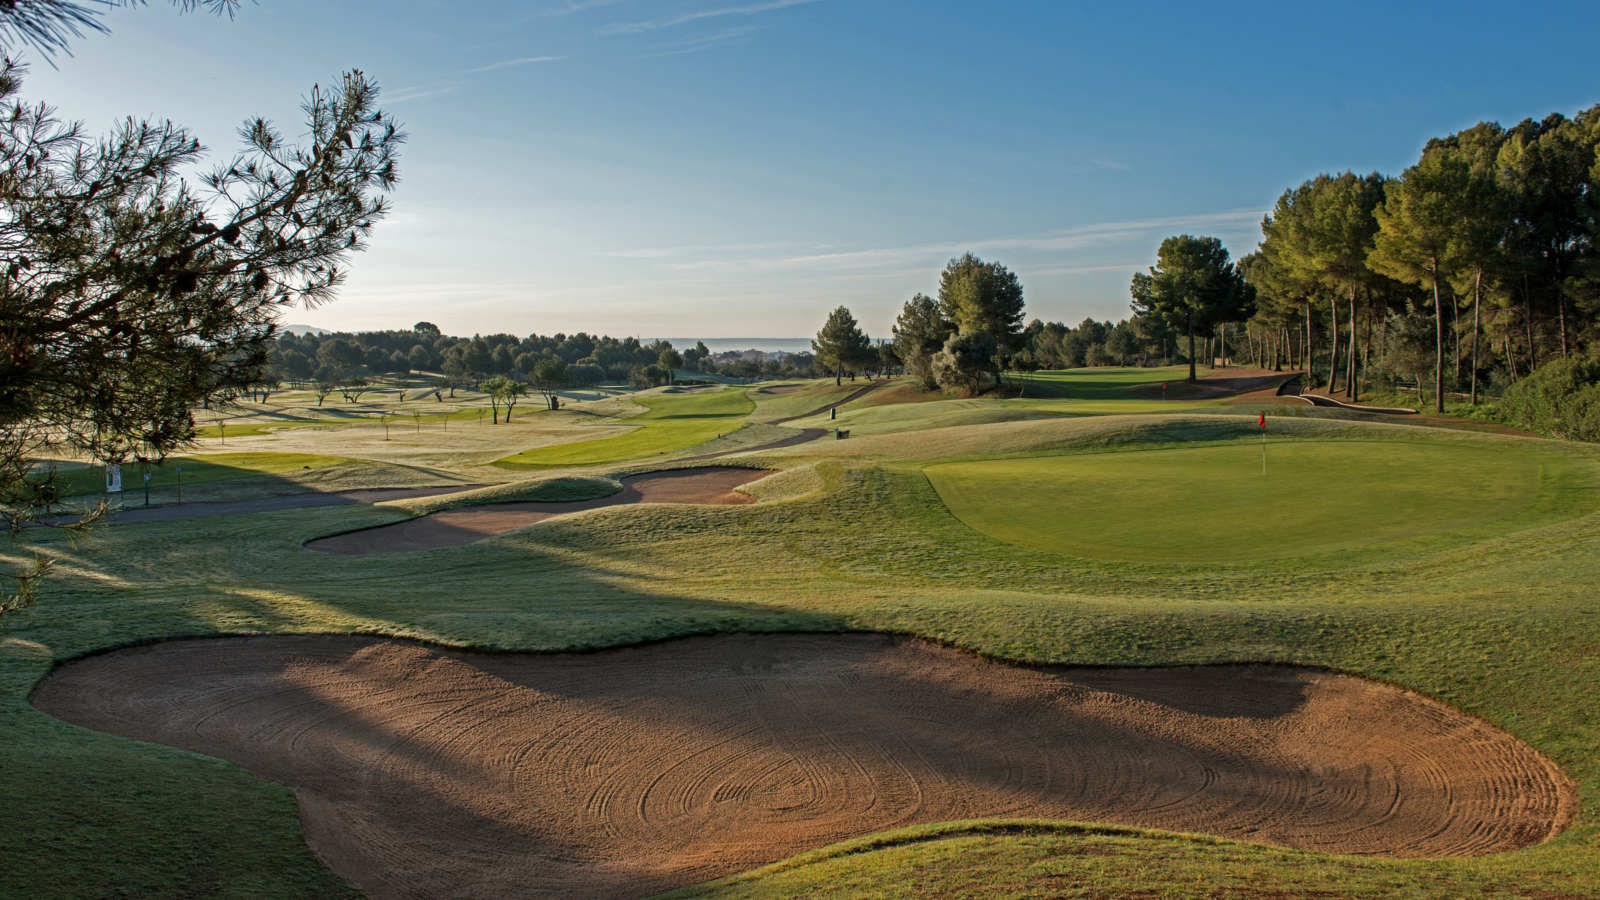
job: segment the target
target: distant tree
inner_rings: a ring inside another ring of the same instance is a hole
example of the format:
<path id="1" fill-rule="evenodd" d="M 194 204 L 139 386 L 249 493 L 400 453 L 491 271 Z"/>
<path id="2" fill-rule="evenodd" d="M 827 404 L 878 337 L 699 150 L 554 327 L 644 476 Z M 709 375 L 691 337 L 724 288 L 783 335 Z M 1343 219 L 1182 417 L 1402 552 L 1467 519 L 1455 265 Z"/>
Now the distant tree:
<path id="1" fill-rule="evenodd" d="M 902 364 L 893 342 L 883 341 L 876 346 L 877 358 L 877 366 L 879 373 L 887 377 L 891 375 Z M 776 368 L 776 361 L 772 362 Z"/>
<path id="2" fill-rule="evenodd" d="M 700 364 L 710 356 L 710 352 L 702 341 L 697 341 L 695 346 L 684 351 L 682 355 L 682 366 L 694 371 L 700 371 Z"/>
<path id="3" fill-rule="evenodd" d="M 652 363 L 648 365 L 635 366 L 628 371 L 628 380 L 630 385 L 637 388 L 645 388 L 662 385 L 667 382 L 668 372 L 657 364 Z"/>
<path id="4" fill-rule="evenodd" d="M 605 370 L 599 366 L 591 363 L 579 363 L 568 367 L 567 374 L 571 383 L 576 385 L 589 386 L 600 384 L 605 378 Z"/>
<path id="5" fill-rule="evenodd" d="M 413 327 L 413 331 L 420 336 L 426 338 L 436 338 L 441 336 L 441 331 L 439 327 L 433 323 L 425 321 L 419 321 Z"/>
<path id="6" fill-rule="evenodd" d="M 939 384 L 947 388 L 962 390 L 974 396 L 982 392 L 986 380 L 994 375 L 993 362 L 996 351 L 995 337 L 987 331 L 975 331 L 951 336 L 933 361 L 934 374 Z"/>
<path id="7" fill-rule="evenodd" d="M 302 353 L 296 350 L 287 349 L 280 351 L 277 357 L 277 366 L 281 374 L 285 377 L 292 380 L 302 380 L 310 377 L 312 373 L 311 361 Z"/>
<path id="8" fill-rule="evenodd" d="M 541 393 L 549 409 L 557 409 L 559 405 L 557 391 L 570 382 L 570 368 L 586 368 L 591 369 L 595 367 L 569 367 L 566 362 L 558 357 L 547 357 L 536 362 L 530 374 L 532 386 Z"/>
<path id="9" fill-rule="evenodd" d="M 953 325 L 957 334 L 987 333 L 994 338 L 995 354 L 989 363 L 997 378 L 1006 357 L 1017 348 L 1024 321 L 1023 289 L 1016 275 L 1000 263 L 981 260 L 970 252 L 949 262 L 941 274 L 939 290 L 939 306 L 942 317 Z"/>
<path id="10" fill-rule="evenodd" d="M 942 314 L 938 303 L 922 293 L 918 293 L 905 303 L 893 327 L 894 347 L 908 374 L 921 380 L 927 388 L 933 388 L 937 383 L 933 375 L 933 357 L 942 350 L 945 342 L 955 328 Z"/>
<path id="11" fill-rule="evenodd" d="M 668 373 L 668 383 L 672 384 L 675 379 L 675 371 L 684 366 L 684 357 L 672 348 L 668 347 L 659 351 L 656 363 Z"/>
<path id="12" fill-rule="evenodd" d="M 412 346 L 408 352 L 406 357 L 408 369 L 415 371 L 427 371 L 431 369 L 433 361 L 432 355 L 425 346 L 418 344 Z"/>
<path id="13" fill-rule="evenodd" d="M 456 344 L 447 348 L 443 354 L 441 364 L 442 372 L 454 383 L 463 382 L 469 380 L 473 372 L 468 360 L 469 350 L 469 344 Z"/>
<path id="14" fill-rule="evenodd" d="M 1104 346 L 1108 356 L 1121 366 L 1127 366 L 1129 362 L 1142 348 L 1138 335 L 1129 322 L 1119 322 L 1108 333 Z"/>
<path id="15" fill-rule="evenodd" d="M 364 360 L 364 354 L 360 347 L 342 338 L 334 338 L 321 342 L 316 354 L 319 366 L 331 372 L 346 372 L 362 365 Z"/>
<path id="16" fill-rule="evenodd" d="M 370 380 L 364 377 L 352 377 L 342 382 L 337 389 L 347 403 L 354 403 L 359 401 L 360 397 L 374 389 Z"/>
<path id="17" fill-rule="evenodd" d="M 1130 289 L 1133 311 L 1138 315 L 1161 320 L 1175 327 L 1181 326 L 1188 334 L 1189 382 L 1196 381 L 1195 333 L 1223 322 L 1244 320 L 1252 313 L 1254 293 L 1240 276 L 1227 251 L 1217 238 L 1179 235 L 1165 239 L 1159 247 L 1157 264 L 1146 273 L 1135 273 Z"/>
<path id="18" fill-rule="evenodd" d="M 483 381 L 479 387 L 490 399 L 493 415 L 493 424 L 500 424 L 500 408 L 505 407 L 505 422 L 510 423 L 513 408 L 518 400 L 526 391 L 526 384 L 504 375 L 497 375 Z"/>
<path id="19" fill-rule="evenodd" d="M 846 307 L 840 306 L 830 313 L 824 325 L 812 342 L 812 347 L 819 363 L 835 374 L 836 384 L 840 384 L 845 371 L 855 372 L 875 358 L 870 339 L 861 329 L 855 318 Z"/>
<path id="20" fill-rule="evenodd" d="M 497 374 L 510 374 L 515 368 L 515 360 L 508 346 L 502 344 L 495 347 L 490 354 L 490 371 Z"/>

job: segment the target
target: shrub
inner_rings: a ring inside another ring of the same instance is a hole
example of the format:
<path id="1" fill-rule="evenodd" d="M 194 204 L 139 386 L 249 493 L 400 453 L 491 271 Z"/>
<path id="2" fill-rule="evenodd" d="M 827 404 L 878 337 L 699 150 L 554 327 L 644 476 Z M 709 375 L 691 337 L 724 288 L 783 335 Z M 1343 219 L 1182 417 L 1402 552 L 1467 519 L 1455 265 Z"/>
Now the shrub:
<path id="1" fill-rule="evenodd" d="M 1542 366 L 1527 377 L 1507 388 L 1499 404 L 1502 421 L 1539 433 L 1567 439 L 1600 442 L 1600 362 L 1577 359 L 1558 359 Z"/>

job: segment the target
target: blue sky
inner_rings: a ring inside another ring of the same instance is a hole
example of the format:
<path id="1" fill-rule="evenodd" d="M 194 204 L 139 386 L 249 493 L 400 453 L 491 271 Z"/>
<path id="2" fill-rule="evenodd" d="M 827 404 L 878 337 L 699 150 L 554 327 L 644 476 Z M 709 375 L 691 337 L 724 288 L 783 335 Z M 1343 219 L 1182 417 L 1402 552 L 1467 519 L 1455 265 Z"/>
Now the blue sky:
<path id="1" fill-rule="evenodd" d="M 1402 171 L 1427 139 L 1488 118 L 1508 123 L 1600 103 L 1600 4 L 1293 4 L 894 2 L 890 0 L 549 0 L 494 2 L 259 0 L 230 20 L 153 5 L 108 15 L 112 34 L 84 37 L 57 69 L 35 62 L 23 92 L 100 131 L 125 114 L 170 118 L 188 126 L 220 157 L 247 116 L 266 115 L 293 134 L 299 100 L 312 84 L 358 66 L 384 86 L 384 104 L 409 130 L 393 216 L 381 224 L 338 301 L 287 319 L 336 329 L 403 328 L 427 318 L 451 333 L 584 331 L 634 335 L 783 336 L 812 334 L 833 306 L 850 305 L 871 334 L 886 335 L 897 309 L 914 291 L 934 292 L 942 263 L 968 249 L 1006 264 L 1021 276 L 1031 316 L 1068 320 L 1126 317 L 1128 281 L 1168 233 L 1216 234 L 1239 256 L 1254 247 L 1259 219 L 1283 189 L 1323 170 Z"/>

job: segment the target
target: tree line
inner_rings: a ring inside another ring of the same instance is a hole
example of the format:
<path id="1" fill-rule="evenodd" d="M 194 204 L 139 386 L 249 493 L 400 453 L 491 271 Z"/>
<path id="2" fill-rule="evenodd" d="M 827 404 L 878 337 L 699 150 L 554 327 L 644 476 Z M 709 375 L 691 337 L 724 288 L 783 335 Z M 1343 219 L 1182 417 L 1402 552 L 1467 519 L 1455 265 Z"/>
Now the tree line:
<path id="1" fill-rule="evenodd" d="M 1126 320 L 1100 322 L 1088 317 L 1076 326 L 1033 319 L 1025 324 L 1024 292 L 1019 277 L 1004 265 L 968 254 L 950 260 L 941 273 L 936 298 L 919 292 L 905 302 L 894 323 L 890 340 L 873 342 L 847 307 L 833 309 L 812 343 L 818 369 L 840 381 L 847 374 L 901 371 L 917 379 L 927 390 L 940 389 L 976 394 L 1003 384 L 1005 372 L 1107 365 L 1166 365 L 1179 355 L 1175 311 L 1159 305 L 1136 309 L 1137 314 Z M 1238 304 L 1217 312 L 1239 321 L 1249 314 Z M 1198 338 L 1207 354 L 1223 347 L 1206 334 Z M 1236 286 L 1241 299 L 1246 289 Z"/>
<path id="2" fill-rule="evenodd" d="M 465 337 L 447 336 L 431 322 L 418 322 L 412 329 L 350 333 L 280 333 L 271 351 L 268 381 L 340 386 L 380 376 L 422 372 L 442 374 L 446 388 L 471 385 L 496 376 L 527 380 L 542 371 L 562 371 L 562 382 L 577 385 L 629 382 L 642 386 L 669 383 L 674 371 L 704 353 L 703 345 L 681 353 L 668 342 L 592 335 L 586 333 L 518 336 L 503 333 Z"/>
<path id="3" fill-rule="evenodd" d="M 680 371 L 744 378 L 792 376 L 809 377 L 816 372 L 810 354 L 769 354 L 713 353 L 702 341 L 681 351 L 665 340 L 644 341 L 585 333 L 519 336 L 503 333 L 462 337 L 445 335 L 433 322 L 418 322 L 412 329 L 347 333 L 281 333 L 273 344 L 262 380 L 252 388 L 261 400 L 284 383 L 308 386 L 322 399 L 337 392 L 352 400 L 369 388 L 373 378 L 421 373 L 438 374 L 440 391 L 472 386 L 481 388 L 493 378 L 543 392 L 553 405 L 553 388 L 625 383 L 638 388 L 672 383 Z"/>
<path id="4" fill-rule="evenodd" d="M 1507 128 L 1489 121 L 1427 142 L 1417 162 L 1396 177 L 1348 172 L 1320 175 L 1285 191 L 1263 221 L 1260 250 L 1240 260 L 1240 267 L 1259 300 L 1242 336 L 1261 363 L 1312 370 L 1315 382 L 1356 400 L 1370 380 L 1431 382 L 1434 409 L 1442 411 L 1449 391 L 1477 404 L 1487 388 L 1505 388 L 1552 362 L 1594 357 L 1600 347 L 1600 105 L 1568 118 L 1558 113 Z"/>

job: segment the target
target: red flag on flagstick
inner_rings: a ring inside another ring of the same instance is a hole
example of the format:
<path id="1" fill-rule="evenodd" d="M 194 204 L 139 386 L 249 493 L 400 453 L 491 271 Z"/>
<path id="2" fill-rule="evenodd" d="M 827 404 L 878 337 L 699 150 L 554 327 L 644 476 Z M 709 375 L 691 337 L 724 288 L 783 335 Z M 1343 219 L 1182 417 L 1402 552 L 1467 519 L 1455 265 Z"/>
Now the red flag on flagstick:
<path id="1" fill-rule="evenodd" d="M 1258 424 L 1260 428 L 1264 430 L 1266 426 L 1265 420 L 1265 416 L 1264 412 L 1260 412 L 1258 416 Z"/>

